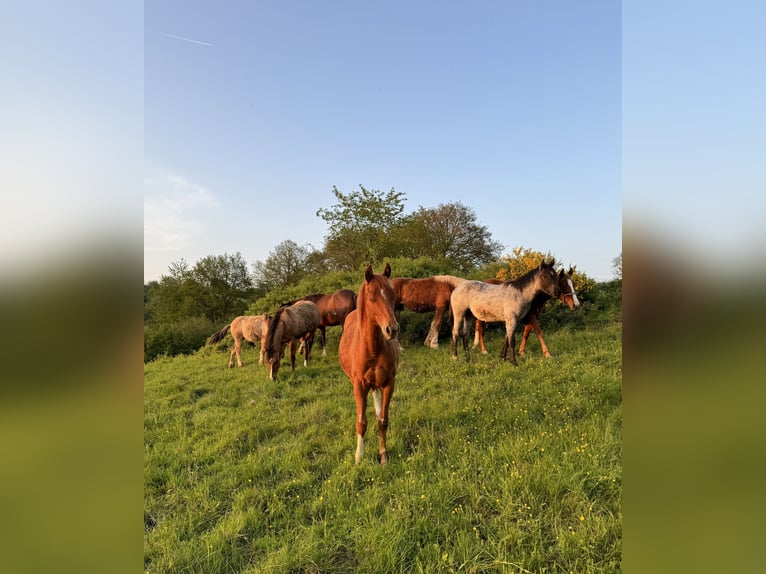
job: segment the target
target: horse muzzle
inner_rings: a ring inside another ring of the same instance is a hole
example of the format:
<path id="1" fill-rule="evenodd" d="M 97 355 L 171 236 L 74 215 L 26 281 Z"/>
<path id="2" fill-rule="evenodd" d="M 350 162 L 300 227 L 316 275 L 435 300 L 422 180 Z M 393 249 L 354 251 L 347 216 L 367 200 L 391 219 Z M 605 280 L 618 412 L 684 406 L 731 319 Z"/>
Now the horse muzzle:
<path id="1" fill-rule="evenodd" d="M 400 329 L 398 322 L 394 321 L 393 324 L 389 324 L 382 328 L 383 333 L 388 340 L 392 340 L 397 338 L 399 333 Z"/>

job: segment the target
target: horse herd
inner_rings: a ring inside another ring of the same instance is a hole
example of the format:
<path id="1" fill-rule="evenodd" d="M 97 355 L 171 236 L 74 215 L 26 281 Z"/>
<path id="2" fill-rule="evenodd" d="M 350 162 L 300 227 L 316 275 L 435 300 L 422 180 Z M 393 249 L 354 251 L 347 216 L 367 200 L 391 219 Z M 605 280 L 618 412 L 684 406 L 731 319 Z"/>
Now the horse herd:
<path id="1" fill-rule="evenodd" d="M 276 380 L 280 363 L 289 344 L 291 369 L 295 369 L 295 357 L 298 346 L 304 355 L 304 366 L 309 364 L 315 331 L 319 329 L 323 355 L 326 356 L 325 327 L 343 325 L 339 347 L 339 363 L 353 384 L 357 415 L 356 422 L 357 446 L 355 461 L 360 462 L 364 453 L 363 439 L 367 426 L 366 409 L 368 393 L 372 391 L 380 438 L 379 453 L 381 465 L 387 462 L 386 437 L 388 414 L 399 358 L 399 313 L 404 307 L 416 313 L 435 312 L 425 343 L 432 348 L 438 348 L 438 332 L 448 310 L 452 319 L 452 356 L 457 359 L 457 341 L 459 336 L 468 361 L 468 316 L 476 318 L 474 346 L 486 353 L 483 334 L 485 322 L 505 322 L 506 334 L 501 356 L 515 366 L 515 330 L 521 321 L 524 325 L 519 354 L 523 354 L 529 333 L 534 330 L 540 341 L 544 356 L 551 357 L 538 323 L 538 318 L 547 301 L 557 298 L 573 310 L 580 305 L 572 280 L 573 269 L 555 271 L 555 260 L 549 260 L 514 281 L 474 281 L 447 275 L 440 275 L 419 279 L 397 277 L 392 280 L 389 263 L 382 274 L 374 274 L 371 266 L 367 266 L 358 294 L 344 288 L 328 295 L 315 294 L 285 303 L 272 315 L 240 316 L 209 338 L 207 345 L 219 343 L 230 330 L 234 343 L 228 366 L 233 368 L 235 355 L 239 368 L 243 366 L 240 353 L 242 340 L 261 343 L 259 365 L 266 359 L 271 380 Z"/>

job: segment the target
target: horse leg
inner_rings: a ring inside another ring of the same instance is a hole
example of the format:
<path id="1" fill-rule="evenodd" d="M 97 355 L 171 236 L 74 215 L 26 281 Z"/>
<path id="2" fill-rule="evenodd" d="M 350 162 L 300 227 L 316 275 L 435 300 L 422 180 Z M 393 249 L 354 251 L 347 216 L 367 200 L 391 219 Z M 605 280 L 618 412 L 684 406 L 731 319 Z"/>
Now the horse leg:
<path id="1" fill-rule="evenodd" d="M 543 338 L 542 332 L 536 317 L 532 317 L 530 320 L 531 327 L 535 332 L 540 342 L 543 354 L 547 358 L 551 357 L 549 350 Z M 526 334 L 526 328 L 525 331 Z"/>
<path id="2" fill-rule="evenodd" d="M 290 359 L 291 371 L 295 371 L 295 358 L 296 352 L 295 343 L 295 339 L 291 339 L 289 344 L 290 350 Z"/>
<path id="3" fill-rule="evenodd" d="M 262 336 L 260 339 L 259 365 L 263 364 L 264 355 L 265 351 L 264 346 L 264 341 Z"/>
<path id="4" fill-rule="evenodd" d="M 518 355 L 523 355 L 524 354 L 527 341 L 530 332 L 531 332 L 532 328 L 531 323 L 526 323 L 524 328 L 520 345 Z"/>
<path id="5" fill-rule="evenodd" d="M 487 354 L 487 350 L 485 346 L 484 334 L 485 328 L 485 323 L 477 319 L 475 323 L 475 337 L 474 341 L 473 348 L 476 348 L 479 344 L 481 349 L 482 354 Z"/>
<path id="6" fill-rule="evenodd" d="M 504 339 L 504 341 L 503 346 L 500 353 L 500 358 L 504 360 L 505 359 L 507 354 L 507 350 L 509 346 L 509 341 L 507 337 L 507 335 Z"/>
<path id="7" fill-rule="evenodd" d="M 355 456 L 355 463 L 358 464 L 361 462 L 364 452 L 364 447 L 363 440 L 367 429 L 366 408 L 368 389 L 363 388 L 361 381 L 354 384 L 354 392 L 357 416 L 355 425 L 357 438 L 357 446 Z"/>
<path id="8" fill-rule="evenodd" d="M 515 366 L 517 366 L 517 362 L 515 356 L 515 330 L 517 323 L 517 319 L 512 319 L 510 320 L 506 320 L 506 341 L 508 348 L 508 358 L 509 362 Z"/>
<path id="9" fill-rule="evenodd" d="M 445 309 L 437 307 L 434 313 L 434 316 L 427 336 L 423 344 L 433 349 L 438 349 L 438 336 Z"/>
<path id="10" fill-rule="evenodd" d="M 233 363 L 235 353 L 236 354 L 238 365 L 241 368 L 243 365 L 240 353 L 242 340 L 235 339 L 235 343 L 230 357 L 229 368 L 233 368 Z"/>
<path id="11" fill-rule="evenodd" d="M 323 325 L 319 327 L 321 339 L 322 351 L 322 356 L 325 357 L 327 356 L 326 349 L 326 326 Z"/>
<path id="12" fill-rule="evenodd" d="M 313 345 L 313 333 L 312 336 L 307 338 L 305 345 L 304 352 L 304 366 L 308 366 L 310 360 L 311 352 Z"/>
<path id="13" fill-rule="evenodd" d="M 374 389 L 373 396 L 379 433 L 379 446 L 380 464 L 387 464 L 387 459 L 386 434 L 388 426 L 388 411 L 390 402 L 393 392 L 393 385 L 389 385 L 381 389 Z"/>

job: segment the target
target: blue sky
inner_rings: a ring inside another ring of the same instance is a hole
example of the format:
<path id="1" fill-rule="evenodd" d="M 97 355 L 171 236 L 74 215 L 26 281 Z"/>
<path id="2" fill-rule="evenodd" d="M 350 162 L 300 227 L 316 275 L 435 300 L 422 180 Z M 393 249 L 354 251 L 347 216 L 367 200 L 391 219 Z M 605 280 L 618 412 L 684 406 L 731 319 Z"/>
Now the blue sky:
<path id="1" fill-rule="evenodd" d="M 346 194 L 361 186 L 386 191 L 393 188 L 406 194 L 406 212 L 457 200 L 474 209 L 479 221 L 507 251 L 519 245 L 550 253 L 601 281 L 612 278 L 612 259 L 621 253 L 621 8 L 618 2 L 311 2 L 204 2 L 174 0 L 144 4 L 144 279 L 158 279 L 171 262 L 184 258 L 191 264 L 206 255 L 240 251 L 249 262 L 266 259 L 275 246 L 287 239 L 321 248 L 328 230 L 315 211 L 334 205 L 333 185 Z"/>

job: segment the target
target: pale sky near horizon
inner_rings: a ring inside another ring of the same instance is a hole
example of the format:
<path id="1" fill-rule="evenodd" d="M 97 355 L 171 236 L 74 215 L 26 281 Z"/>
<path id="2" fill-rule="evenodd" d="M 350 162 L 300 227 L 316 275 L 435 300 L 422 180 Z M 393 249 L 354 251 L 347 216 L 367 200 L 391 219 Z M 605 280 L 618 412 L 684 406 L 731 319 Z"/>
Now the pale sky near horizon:
<path id="1" fill-rule="evenodd" d="M 0 216 L 0 281 L 62 265 L 97 248 L 116 245 L 133 253 L 126 261 L 143 269 L 144 279 L 158 278 L 172 261 L 240 251 L 249 262 L 263 259 L 284 239 L 321 248 L 327 230 L 315 210 L 333 205 L 332 185 L 347 193 L 358 187 L 405 192 L 407 211 L 451 201 L 465 202 L 506 250 L 518 244 L 545 251 L 601 280 L 612 277 L 611 260 L 621 252 L 623 225 L 643 220 L 643 232 L 695 255 L 713 271 L 761 257 L 766 243 L 766 171 L 763 160 L 766 129 L 763 33 L 766 5 L 755 0 L 696 3 L 660 0 L 447 3 L 249 2 L 156 2 L 75 0 L 56 10 L 38 0 L 6 1 L 0 23 L 0 79 L 0 166 L 3 200 Z"/>
<path id="2" fill-rule="evenodd" d="M 332 3 L 231 1 L 216 3 L 173 0 L 145 3 L 144 54 L 144 279 L 158 279 L 172 262 L 183 258 L 191 264 L 207 255 L 240 252 L 249 263 L 264 259 L 285 239 L 320 249 L 328 230 L 315 211 L 334 205 L 333 185 L 346 194 L 364 187 L 384 191 L 393 188 L 406 195 L 405 212 L 457 201 L 471 207 L 506 253 L 520 245 L 552 254 L 600 281 L 613 278 L 612 260 L 621 253 L 621 3 L 609 2 L 440 2 Z"/>

